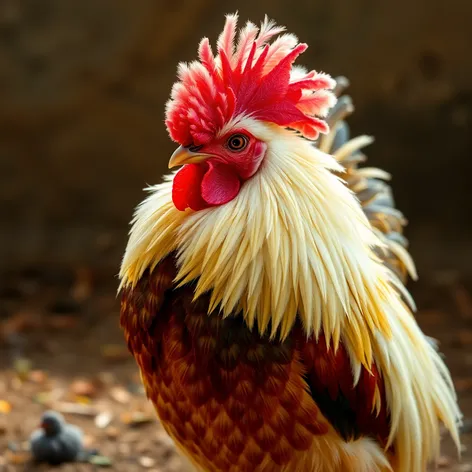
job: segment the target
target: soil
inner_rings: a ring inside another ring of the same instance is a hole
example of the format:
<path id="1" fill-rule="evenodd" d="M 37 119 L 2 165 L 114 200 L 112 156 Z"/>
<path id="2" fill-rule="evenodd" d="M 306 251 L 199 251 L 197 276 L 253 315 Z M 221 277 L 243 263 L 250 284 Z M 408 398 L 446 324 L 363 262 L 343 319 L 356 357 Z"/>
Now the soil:
<path id="1" fill-rule="evenodd" d="M 29 471 L 94 471 L 106 467 L 117 472 L 171 472 L 188 470 L 176 452 L 173 444 L 159 424 L 144 394 L 137 369 L 125 346 L 118 324 L 119 305 L 116 295 L 117 279 L 107 273 L 101 273 L 88 268 L 55 268 L 31 267 L 4 274 L 0 279 L 0 472 Z M 457 273 L 435 273 L 428 276 L 411 288 L 419 306 L 418 319 L 427 334 L 438 339 L 454 378 L 464 416 L 462 462 L 458 464 L 451 440 L 445 440 L 438 470 L 447 472 L 472 471 L 472 281 L 462 279 Z M 53 468 L 32 463 L 28 448 L 28 437 L 38 425 L 41 413 L 50 407 L 62 412 L 67 420 L 83 429 L 87 448 L 98 454 L 88 458 L 88 462 L 68 464 Z"/>

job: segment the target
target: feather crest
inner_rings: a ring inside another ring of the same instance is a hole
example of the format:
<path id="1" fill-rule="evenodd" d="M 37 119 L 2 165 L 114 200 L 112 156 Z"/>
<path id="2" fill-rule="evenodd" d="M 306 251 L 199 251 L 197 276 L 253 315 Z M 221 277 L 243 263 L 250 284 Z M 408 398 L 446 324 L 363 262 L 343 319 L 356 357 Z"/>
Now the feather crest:
<path id="1" fill-rule="evenodd" d="M 335 95 L 330 91 L 336 84 L 328 75 L 313 71 L 301 74 L 299 68 L 296 80 L 292 74 L 294 60 L 306 50 L 307 46 L 299 43 L 295 35 L 283 34 L 270 43 L 273 38 L 284 31 L 284 27 L 278 26 L 266 17 L 259 28 L 249 21 L 239 32 L 237 40 L 237 14 L 227 16 L 225 26 L 217 41 L 218 55 L 214 56 L 207 37 L 200 42 L 198 53 L 199 61 L 179 65 L 179 81 L 174 85 L 166 109 L 166 124 L 171 138 L 182 145 L 203 144 L 215 137 L 228 123 L 237 118 L 250 117 L 295 129 L 309 139 L 316 139 L 320 133 L 327 133 L 330 127 L 321 119 L 335 102 Z"/>

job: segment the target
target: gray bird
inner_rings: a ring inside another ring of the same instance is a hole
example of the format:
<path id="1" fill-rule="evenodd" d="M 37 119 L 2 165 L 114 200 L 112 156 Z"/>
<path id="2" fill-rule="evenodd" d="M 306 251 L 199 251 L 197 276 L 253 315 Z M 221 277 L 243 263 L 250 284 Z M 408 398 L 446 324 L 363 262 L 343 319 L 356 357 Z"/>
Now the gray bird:
<path id="1" fill-rule="evenodd" d="M 35 430 L 30 437 L 30 441 L 31 451 L 36 462 L 46 462 L 50 464 L 55 465 L 65 462 L 72 462 L 78 459 L 83 451 L 83 438 L 82 431 L 77 427 L 67 423 L 61 414 L 54 411 L 47 411 L 42 415 L 40 429 Z"/>

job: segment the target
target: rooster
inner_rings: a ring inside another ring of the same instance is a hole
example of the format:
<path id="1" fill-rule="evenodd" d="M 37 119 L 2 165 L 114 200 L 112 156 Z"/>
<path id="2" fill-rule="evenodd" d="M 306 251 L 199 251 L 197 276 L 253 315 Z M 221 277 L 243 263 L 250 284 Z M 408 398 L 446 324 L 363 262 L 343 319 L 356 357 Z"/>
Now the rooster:
<path id="1" fill-rule="evenodd" d="M 171 138 L 180 145 L 170 158 L 169 168 L 183 166 L 154 188 L 136 211 L 121 268 L 121 322 L 129 348 L 138 363 L 146 390 L 167 433 L 198 471 L 212 472 L 422 472 L 439 457 L 441 424 L 445 425 L 459 447 L 460 415 L 451 377 L 433 341 L 424 335 L 413 318 L 414 303 L 404 285 L 408 275 L 416 276 L 403 233 L 404 219 L 393 203 L 385 171 L 358 166 L 365 159 L 360 150 L 372 140 L 365 136 L 350 139 L 345 119 L 353 110 L 348 96 L 339 97 L 347 82 L 293 64 L 308 47 L 266 18 L 259 27 L 249 21 L 238 33 L 236 15 L 228 15 L 214 54 L 207 37 L 200 42 L 197 61 L 179 65 L 178 78 L 166 107 L 166 125 Z"/>

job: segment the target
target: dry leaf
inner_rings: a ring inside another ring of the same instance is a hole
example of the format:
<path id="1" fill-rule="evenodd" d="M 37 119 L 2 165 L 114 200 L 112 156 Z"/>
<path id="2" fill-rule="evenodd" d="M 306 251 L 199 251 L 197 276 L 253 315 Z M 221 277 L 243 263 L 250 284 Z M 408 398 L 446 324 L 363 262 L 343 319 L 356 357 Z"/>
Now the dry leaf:
<path id="1" fill-rule="evenodd" d="M 137 411 L 135 412 L 126 412 L 121 415 L 121 421 L 126 424 L 132 426 L 139 426 L 150 423 L 154 422 L 154 417 L 142 412 Z"/>
<path id="2" fill-rule="evenodd" d="M 10 403 L 5 400 L 0 400 L 0 414 L 6 414 L 10 413 L 12 408 Z"/>
<path id="3" fill-rule="evenodd" d="M 89 405 L 85 405 L 78 403 L 62 402 L 58 402 L 54 404 L 54 408 L 61 413 L 66 414 L 73 414 L 81 416 L 91 416 L 95 417 L 97 414 L 97 410 L 95 406 Z"/>

